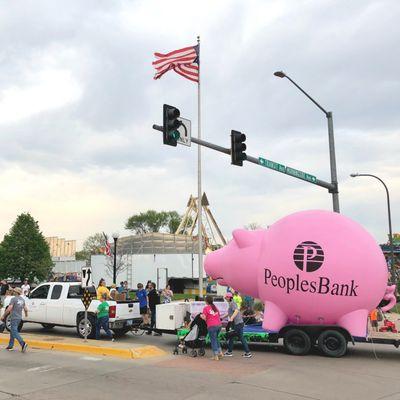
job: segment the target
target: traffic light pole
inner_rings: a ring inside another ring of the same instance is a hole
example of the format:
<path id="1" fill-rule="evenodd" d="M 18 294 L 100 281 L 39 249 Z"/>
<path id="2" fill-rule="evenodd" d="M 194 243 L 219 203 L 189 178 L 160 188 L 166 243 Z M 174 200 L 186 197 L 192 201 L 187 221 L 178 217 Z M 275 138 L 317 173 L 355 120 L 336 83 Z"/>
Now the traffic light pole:
<path id="1" fill-rule="evenodd" d="M 231 149 L 220 146 L 213 143 L 192 137 L 190 141 L 197 144 L 200 146 L 208 147 L 209 148 L 228 155 L 231 155 Z M 336 185 L 319 179 L 312 182 L 307 180 L 306 182 L 328 189 L 329 192 L 332 193 L 337 189 Z M 243 160 L 264 167 L 259 158 L 248 155 L 245 160 Z M 163 132 L 163 126 L 153 124 L 153 129 Z M 305 181 L 305 180 L 300 178 L 296 176 L 290 175 L 294 178 L 299 179 Z M 283 173 L 285 172 L 279 171 L 275 171 Z"/>

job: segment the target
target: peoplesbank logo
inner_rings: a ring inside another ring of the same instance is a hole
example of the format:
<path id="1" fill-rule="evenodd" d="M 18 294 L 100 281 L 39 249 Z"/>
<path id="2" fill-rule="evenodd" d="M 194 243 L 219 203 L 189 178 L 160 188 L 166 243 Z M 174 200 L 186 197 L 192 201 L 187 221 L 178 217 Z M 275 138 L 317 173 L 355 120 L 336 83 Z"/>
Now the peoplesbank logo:
<path id="1" fill-rule="evenodd" d="M 264 281 L 265 285 L 280 288 L 288 294 L 295 292 L 312 293 L 323 295 L 357 297 L 357 292 L 358 286 L 354 280 L 344 283 L 332 282 L 332 278 L 322 276 L 308 275 L 306 276 L 312 276 L 316 279 L 302 279 L 298 272 L 294 277 L 290 277 L 276 274 L 271 268 L 264 268 Z M 295 249 L 293 255 L 293 259 L 294 263 L 298 269 L 304 272 L 315 272 L 323 265 L 324 259 L 324 252 L 321 247 L 317 243 L 310 241 L 306 241 L 299 244 Z"/>
<path id="2" fill-rule="evenodd" d="M 317 270 L 322 266 L 324 259 L 324 253 L 321 247 L 316 243 L 311 241 L 307 241 L 301 243 L 295 248 L 293 257 L 295 265 L 301 270 L 307 272 L 313 272 Z"/>

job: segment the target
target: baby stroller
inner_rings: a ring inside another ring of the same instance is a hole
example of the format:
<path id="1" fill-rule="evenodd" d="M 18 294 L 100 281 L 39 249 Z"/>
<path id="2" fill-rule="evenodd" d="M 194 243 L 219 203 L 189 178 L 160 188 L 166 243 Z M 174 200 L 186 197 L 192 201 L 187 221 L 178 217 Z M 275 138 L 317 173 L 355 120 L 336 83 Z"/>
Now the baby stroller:
<path id="1" fill-rule="evenodd" d="M 207 327 L 205 321 L 200 317 L 199 313 L 190 324 L 189 331 L 184 337 L 178 338 L 178 343 L 174 350 L 173 354 L 178 355 L 181 348 L 182 354 L 186 354 L 189 348 L 191 349 L 190 354 L 192 357 L 203 356 L 205 355 L 205 345 L 207 333 Z"/>

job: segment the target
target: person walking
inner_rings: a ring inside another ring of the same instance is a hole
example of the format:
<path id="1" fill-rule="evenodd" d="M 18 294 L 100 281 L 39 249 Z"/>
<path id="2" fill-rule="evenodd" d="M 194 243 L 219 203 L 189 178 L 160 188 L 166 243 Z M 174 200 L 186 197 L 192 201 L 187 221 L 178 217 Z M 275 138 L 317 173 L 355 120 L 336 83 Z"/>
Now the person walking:
<path id="1" fill-rule="evenodd" d="M 208 333 L 209 333 L 213 355 L 212 359 L 218 362 L 223 355 L 220 342 L 218 337 L 221 330 L 222 326 L 219 310 L 218 309 L 213 302 L 213 296 L 207 295 L 205 299 L 206 304 L 202 311 L 201 318 L 206 321 Z"/>
<path id="2" fill-rule="evenodd" d="M 13 350 L 15 340 L 17 340 L 21 346 L 21 350 L 23 353 L 27 351 L 28 346 L 24 340 L 23 340 L 18 331 L 18 328 L 22 320 L 22 311 L 24 311 L 26 318 L 28 315 L 28 311 L 25 302 L 24 298 L 22 296 L 22 292 L 21 288 L 17 287 L 13 291 L 15 295 L 11 300 L 9 305 L 2 318 L 4 322 L 5 322 L 8 315 L 10 315 L 10 338 L 9 343 L 5 350 Z"/>
<path id="3" fill-rule="evenodd" d="M 226 293 L 225 298 L 229 305 L 228 310 L 228 321 L 233 324 L 233 328 L 235 333 L 235 335 L 229 337 L 228 346 L 228 350 L 223 355 L 228 357 L 233 356 L 233 350 L 234 338 L 236 335 L 241 342 L 243 346 L 245 352 L 242 356 L 246 358 L 251 358 L 253 354 L 251 354 L 246 340 L 244 337 L 243 332 L 244 322 L 242 316 L 238 307 L 231 293 Z"/>
<path id="4" fill-rule="evenodd" d="M 147 332 L 147 334 L 151 334 L 153 330 L 154 331 L 154 335 L 159 336 L 161 336 L 161 333 L 156 332 L 154 328 L 155 328 L 156 324 L 156 306 L 161 303 L 160 302 L 160 296 L 156 289 L 156 284 L 152 281 L 149 286 L 150 291 L 149 291 L 148 295 L 148 299 L 149 307 L 151 314 L 151 322 L 150 326 L 151 330 Z"/>
<path id="5" fill-rule="evenodd" d="M 100 340 L 100 332 L 101 328 L 104 330 L 108 338 L 114 341 L 113 335 L 109 328 L 109 305 L 107 301 L 107 294 L 103 293 L 100 300 L 100 304 L 98 306 L 96 311 L 97 315 L 96 324 L 96 340 Z"/>

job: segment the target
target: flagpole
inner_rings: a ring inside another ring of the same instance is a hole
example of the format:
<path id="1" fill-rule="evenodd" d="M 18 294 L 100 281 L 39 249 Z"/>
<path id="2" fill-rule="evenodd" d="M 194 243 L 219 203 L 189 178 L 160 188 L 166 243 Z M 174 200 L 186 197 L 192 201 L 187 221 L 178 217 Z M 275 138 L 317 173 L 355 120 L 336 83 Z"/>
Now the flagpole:
<path id="1" fill-rule="evenodd" d="M 198 150 L 198 219 L 198 257 L 199 279 L 199 295 L 202 299 L 203 295 L 203 249 L 202 226 L 202 197 L 201 164 L 201 146 L 197 146 Z M 199 69 L 198 80 L 198 139 L 201 140 L 201 102 L 200 75 L 201 77 L 200 68 L 200 36 L 197 37 L 198 49 L 198 58 L 199 62 L 198 65 Z"/>

